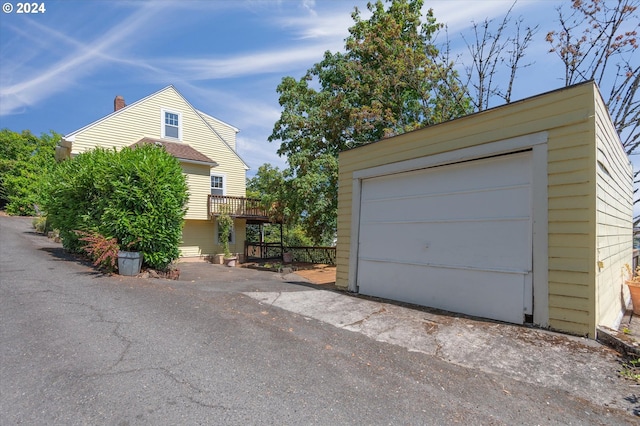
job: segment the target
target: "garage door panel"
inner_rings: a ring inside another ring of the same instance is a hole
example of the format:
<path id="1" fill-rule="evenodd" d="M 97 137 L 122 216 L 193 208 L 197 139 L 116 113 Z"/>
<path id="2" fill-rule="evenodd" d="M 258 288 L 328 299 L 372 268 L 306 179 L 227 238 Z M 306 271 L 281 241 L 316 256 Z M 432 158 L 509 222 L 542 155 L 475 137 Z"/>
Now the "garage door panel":
<path id="1" fill-rule="evenodd" d="M 371 259 L 397 259 L 427 264 L 434 263 L 446 265 L 456 265 L 490 269 L 519 270 L 531 270 L 529 219 L 505 221 L 479 221 L 438 223 L 404 223 L 370 224 L 362 227 L 359 252 L 359 256 Z M 504 232 L 511 238 L 521 240 L 521 244 L 503 244 Z"/>
<path id="2" fill-rule="evenodd" d="M 529 217 L 531 208 L 529 186 L 517 186 L 515 187 L 502 187 L 480 192 L 444 193 L 426 196 L 398 197 L 391 197 L 374 200 L 362 200 L 363 212 L 361 219 L 364 223 L 388 220 L 391 214 L 395 221 L 426 221 L 495 218 Z M 365 187 L 369 184 L 365 183 Z"/>
<path id="3" fill-rule="evenodd" d="M 480 275 L 476 271 L 429 267 L 407 264 L 390 265 L 382 262 L 361 261 L 358 277 L 360 293 L 380 297 L 456 312 L 519 324 L 523 323 L 524 317 L 523 301 L 524 297 L 524 275 L 492 272 L 486 272 Z M 514 304 L 513 300 L 518 300 L 522 303 Z"/>
<path id="4" fill-rule="evenodd" d="M 530 312 L 531 300 L 525 301 L 525 294 L 531 295 L 532 245 L 531 194 L 531 151 L 450 165 L 365 179 L 361 183 L 358 252 L 356 280 L 361 293 L 512 322 L 522 323 L 525 306 Z"/>
<path id="5" fill-rule="evenodd" d="M 424 195 L 462 191 L 480 191 L 484 189 L 504 186 L 506 181 L 511 185 L 530 184 L 530 174 L 522 172 L 530 168 L 530 152 L 521 153 L 432 168 L 367 179 L 367 183 L 373 186 L 372 200 L 376 198 L 374 194 L 393 194 L 397 196 Z M 429 179 L 429 184 L 425 185 L 425 179 Z"/>

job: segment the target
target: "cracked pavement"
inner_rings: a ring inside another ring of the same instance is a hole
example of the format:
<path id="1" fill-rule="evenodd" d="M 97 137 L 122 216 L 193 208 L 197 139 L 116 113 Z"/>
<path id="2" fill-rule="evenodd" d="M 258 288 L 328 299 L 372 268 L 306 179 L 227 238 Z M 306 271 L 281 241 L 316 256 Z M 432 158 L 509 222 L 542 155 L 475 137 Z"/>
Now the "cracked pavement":
<path id="1" fill-rule="evenodd" d="M 304 283 L 292 283 L 290 276 L 204 264 L 184 265 L 180 281 L 103 275 L 64 253 L 59 245 L 31 231 L 30 219 L 0 217 L 0 416 L 2 424 L 157 424 L 328 424 L 630 424 L 637 420 L 632 411 L 638 410 L 638 386 L 617 376 L 618 360 L 615 353 L 593 342 L 542 331 L 465 318 L 322 290 Z"/>

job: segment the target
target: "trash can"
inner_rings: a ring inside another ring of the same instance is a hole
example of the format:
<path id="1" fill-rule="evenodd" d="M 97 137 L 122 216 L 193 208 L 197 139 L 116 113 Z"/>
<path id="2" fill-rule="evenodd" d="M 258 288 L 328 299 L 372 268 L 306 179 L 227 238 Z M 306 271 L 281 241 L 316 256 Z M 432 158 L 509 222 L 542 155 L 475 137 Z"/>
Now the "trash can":
<path id="1" fill-rule="evenodd" d="M 120 275 L 130 276 L 134 276 L 140 273 L 143 258 L 143 254 L 140 252 L 118 251 L 118 270 Z"/>

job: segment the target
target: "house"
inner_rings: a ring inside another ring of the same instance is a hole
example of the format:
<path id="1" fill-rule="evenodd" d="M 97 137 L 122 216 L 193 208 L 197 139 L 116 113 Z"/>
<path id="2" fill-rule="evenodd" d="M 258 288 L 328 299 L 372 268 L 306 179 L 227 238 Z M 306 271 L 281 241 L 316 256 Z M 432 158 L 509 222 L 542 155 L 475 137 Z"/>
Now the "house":
<path id="1" fill-rule="evenodd" d="M 568 333 L 595 338 L 598 326 L 618 327 L 630 297 L 624 282 L 624 265 L 632 262 L 633 219 L 632 169 L 595 82 L 586 82 L 342 152 L 339 158 L 339 200 L 336 286 L 365 294 L 513 323 L 530 323 Z"/>
<path id="2" fill-rule="evenodd" d="M 245 198 L 247 165 L 236 151 L 236 137 L 238 129 L 196 109 L 171 85 L 126 106 L 123 97 L 117 96 L 114 101 L 114 112 L 64 136 L 59 143 L 55 153 L 58 159 L 67 158 L 97 147 L 118 149 L 145 143 L 152 143 L 164 146 L 168 153 L 179 159 L 189 187 L 189 199 L 180 249 L 183 258 L 207 258 L 223 252 L 219 239 L 216 218 L 223 209 L 230 212 L 234 219 L 230 250 L 235 253 L 244 253 L 246 223 L 258 223 L 270 221 L 267 213 L 259 207 L 258 201 Z"/>

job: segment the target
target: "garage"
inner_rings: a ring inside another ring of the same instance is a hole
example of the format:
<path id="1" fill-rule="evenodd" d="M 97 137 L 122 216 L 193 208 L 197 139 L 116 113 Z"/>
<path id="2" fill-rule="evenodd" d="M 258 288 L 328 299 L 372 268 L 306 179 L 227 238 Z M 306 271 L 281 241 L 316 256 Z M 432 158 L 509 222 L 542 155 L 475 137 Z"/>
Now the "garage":
<path id="1" fill-rule="evenodd" d="M 595 83 L 587 82 L 343 151 L 339 158 L 336 286 L 349 291 L 479 317 L 519 324 L 526 323 L 595 339 L 598 327 L 617 328 L 630 301 L 623 270 L 626 263 L 632 264 L 633 242 L 633 170 Z"/>
<path id="2" fill-rule="evenodd" d="M 360 248 L 358 252 L 358 289 L 360 293 L 515 323 L 523 323 L 525 314 L 532 314 L 531 174 L 531 151 L 518 153 L 366 179 L 362 181 L 360 216 Z"/>

